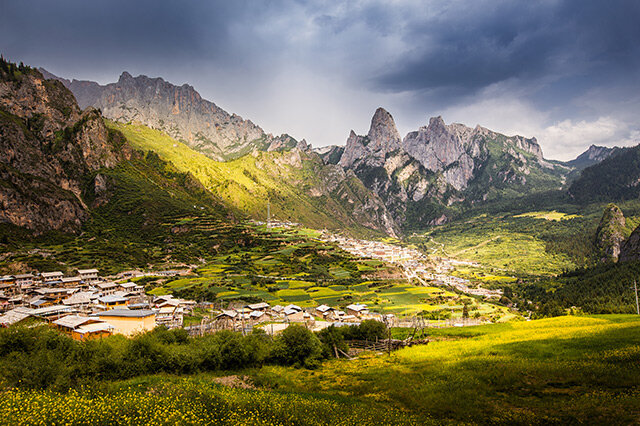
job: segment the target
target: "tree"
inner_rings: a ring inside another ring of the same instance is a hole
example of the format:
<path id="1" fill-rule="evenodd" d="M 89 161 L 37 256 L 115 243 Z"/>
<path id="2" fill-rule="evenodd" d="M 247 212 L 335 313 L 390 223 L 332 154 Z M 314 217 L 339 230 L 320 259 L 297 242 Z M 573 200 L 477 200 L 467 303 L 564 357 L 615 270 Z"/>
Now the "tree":
<path id="1" fill-rule="evenodd" d="M 317 334 L 322 344 L 322 349 L 323 357 L 328 358 L 336 356 L 337 349 L 347 353 L 348 347 L 344 339 L 344 334 L 342 330 L 332 325 L 331 326 L 323 329 Z"/>
<path id="2" fill-rule="evenodd" d="M 462 317 L 465 318 L 469 318 L 469 315 L 468 304 L 465 303 L 463 306 Z"/>

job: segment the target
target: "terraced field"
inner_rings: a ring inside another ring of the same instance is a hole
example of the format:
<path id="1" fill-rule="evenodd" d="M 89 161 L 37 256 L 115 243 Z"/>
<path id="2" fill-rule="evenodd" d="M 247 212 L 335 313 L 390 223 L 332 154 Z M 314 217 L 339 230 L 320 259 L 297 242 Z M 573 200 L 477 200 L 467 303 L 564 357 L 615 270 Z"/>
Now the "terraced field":
<path id="1" fill-rule="evenodd" d="M 256 227 L 266 240 L 278 241 L 270 245 L 264 245 L 216 257 L 198 270 L 196 275 L 166 282 L 147 291 L 152 295 L 171 293 L 184 297 L 213 301 L 221 305 L 265 301 L 273 305 L 297 304 L 302 307 L 311 307 L 325 304 L 342 308 L 351 303 L 365 303 L 378 312 L 405 315 L 431 312 L 453 317 L 461 317 L 464 304 L 469 304 L 470 315 L 498 320 L 508 314 L 508 309 L 442 288 L 417 286 L 407 282 L 399 269 L 380 261 L 356 258 L 336 247 L 319 240 L 306 237 L 308 230 L 267 229 L 263 227 Z M 379 279 L 378 275 L 398 277 L 390 279 Z"/>

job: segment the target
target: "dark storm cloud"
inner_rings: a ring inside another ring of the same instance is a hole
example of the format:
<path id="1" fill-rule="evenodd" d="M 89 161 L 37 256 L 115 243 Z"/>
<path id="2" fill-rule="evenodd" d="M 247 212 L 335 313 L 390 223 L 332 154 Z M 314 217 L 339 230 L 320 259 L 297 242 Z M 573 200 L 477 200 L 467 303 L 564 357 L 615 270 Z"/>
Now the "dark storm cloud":
<path id="1" fill-rule="evenodd" d="M 43 0 L 7 1 L 1 0 L 0 5 L 0 49 L 6 56 L 24 58 L 39 66 L 44 63 L 57 64 L 65 70 L 74 66 L 90 70 L 102 66 L 115 66 L 121 69 L 129 65 L 158 64 L 192 60 L 202 57 L 219 57 L 220 61 L 228 60 L 229 31 L 228 21 L 245 15 L 247 10 L 240 1 L 218 2 L 166 0 L 150 0 L 137 1 L 115 0 L 86 1 L 74 0 L 51 1 Z"/>
<path id="2" fill-rule="evenodd" d="M 572 0 L 553 2 L 468 2 L 469 9 L 453 7 L 434 16 L 412 22 L 402 36 L 407 46 L 415 46 L 390 66 L 390 70 L 381 73 L 373 79 L 375 88 L 393 91 L 405 91 L 440 90 L 444 96 L 449 88 L 453 96 L 463 90 L 472 92 L 509 79 L 517 79 L 524 82 L 542 79 L 550 80 L 572 76 L 583 79 L 586 74 L 596 81 L 601 78 L 603 72 L 607 74 L 636 70 L 640 52 L 640 1 L 607 1 Z"/>
<path id="3" fill-rule="evenodd" d="M 244 115 L 274 133 L 288 132 L 319 145 L 343 142 L 351 127 L 367 126 L 372 112 L 380 105 L 393 111 L 403 132 L 424 124 L 426 115 L 444 115 L 466 123 L 492 125 L 497 130 L 537 136 L 557 148 L 554 154 L 569 155 L 565 147 L 573 144 L 571 155 L 591 143 L 633 143 L 640 134 L 637 123 L 640 105 L 640 3 L 636 0 L 392 0 L 355 0 L 336 2 L 321 0 L 139 0 L 0 0 L 0 52 L 10 59 L 44 67 L 64 77 L 97 80 L 103 83 L 115 81 L 121 71 L 162 77 L 176 84 L 188 83 L 225 109 Z"/>

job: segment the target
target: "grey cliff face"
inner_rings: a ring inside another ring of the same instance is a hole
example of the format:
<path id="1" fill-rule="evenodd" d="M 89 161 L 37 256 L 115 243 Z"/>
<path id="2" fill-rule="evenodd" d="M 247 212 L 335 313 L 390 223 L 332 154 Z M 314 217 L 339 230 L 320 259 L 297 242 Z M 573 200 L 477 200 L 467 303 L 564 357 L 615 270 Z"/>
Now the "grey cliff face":
<path id="1" fill-rule="evenodd" d="M 176 86 L 160 78 L 150 78 L 142 75 L 135 77 L 124 71 L 117 82 L 102 86 L 94 82 L 62 79 L 47 73 L 52 78 L 56 78 L 72 91 L 81 107 L 91 106 L 100 109 L 105 117 L 117 121 L 126 122 L 135 121 L 164 132 L 216 160 L 233 159 L 248 153 L 255 149 L 266 150 L 275 145 L 272 150 L 297 146 L 297 141 L 291 142 L 291 137 L 287 135 L 276 137 L 265 133 L 258 125 L 235 114 L 230 114 L 213 103 L 202 98 L 198 92 L 190 85 Z"/>
<path id="2" fill-rule="evenodd" d="M 625 239 L 624 233 L 626 222 L 624 215 L 620 208 L 613 204 L 609 204 L 605 210 L 602 217 L 596 232 L 596 247 L 598 248 L 601 262 L 615 262 L 619 259 L 622 245 Z"/>
<path id="3" fill-rule="evenodd" d="M 447 183 L 457 190 L 465 189 L 473 176 L 475 166 L 474 159 L 486 154 L 486 149 L 475 136 L 474 131 L 466 126 L 456 124 L 446 125 L 441 117 L 430 118 L 429 125 L 422 127 L 416 132 L 409 133 L 402 142 L 404 151 L 417 160 L 428 170 L 442 173 Z"/>

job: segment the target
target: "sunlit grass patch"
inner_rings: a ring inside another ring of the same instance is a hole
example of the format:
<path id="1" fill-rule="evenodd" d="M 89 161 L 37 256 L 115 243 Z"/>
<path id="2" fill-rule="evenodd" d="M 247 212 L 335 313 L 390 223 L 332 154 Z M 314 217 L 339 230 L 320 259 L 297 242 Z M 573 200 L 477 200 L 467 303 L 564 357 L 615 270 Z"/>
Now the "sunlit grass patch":
<path id="1" fill-rule="evenodd" d="M 563 213 L 554 210 L 552 211 L 540 211 L 523 213 L 518 215 L 512 216 L 517 218 L 522 217 L 530 217 L 534 218 L 547 220 L 551 221 L 555 221 L 568 220 L 576 218 L 581 217 L 580 215 Z"/>

